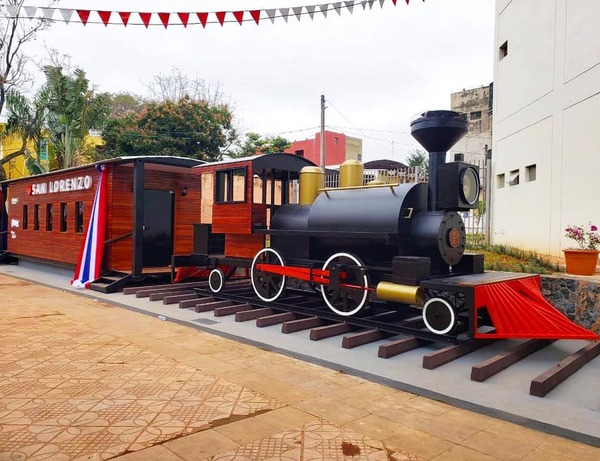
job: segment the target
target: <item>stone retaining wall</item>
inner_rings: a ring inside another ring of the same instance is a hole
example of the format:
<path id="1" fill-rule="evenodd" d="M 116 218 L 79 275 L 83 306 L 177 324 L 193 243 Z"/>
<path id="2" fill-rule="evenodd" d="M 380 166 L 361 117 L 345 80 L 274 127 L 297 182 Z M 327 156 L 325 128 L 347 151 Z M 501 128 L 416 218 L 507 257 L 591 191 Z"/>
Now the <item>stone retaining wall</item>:
<path id="1" fill-rule="evenodd" d="M 542 292 L 544 296 L 549 302 L 570 319 L 576 323 L 596 333 L 600 333 L 600 282 L 576 278 L 569 278 L 562 275 L 548 275 L 542 277 Z"/>

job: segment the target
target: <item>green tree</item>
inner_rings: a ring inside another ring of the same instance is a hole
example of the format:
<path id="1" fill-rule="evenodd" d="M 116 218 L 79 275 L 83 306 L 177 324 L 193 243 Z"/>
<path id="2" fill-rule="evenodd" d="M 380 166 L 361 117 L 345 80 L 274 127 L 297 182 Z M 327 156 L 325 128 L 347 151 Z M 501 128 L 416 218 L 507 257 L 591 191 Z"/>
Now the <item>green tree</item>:
<path id="1" fill-rule="evenodd" d="M 56 165 L 58 169 L 71 167 L 87 161 L 92 147 L 86 145 L 85 141 L 90 129 L 99 129 L 103 127 L 109 112 L 110 97 L 107 93 L 96 94 L 82 69 L 75 69 L 72 75 L 64 74 L 61 66 L 46 66 L 44 70 L 46 77 L 46 83 L 50 96 L 48 107 L 48 125 L 50 137 L 52 141 Z"/>
<path id="2" fill-rule="evenodd" d="M 143 98 L 135 94 L 127 92 L 118 92 L 120 93 L 110 94 L 109 104 L 110 108 L 109 117 L 114 118 L 124 117 L 126 115 L 130 113 L 139 113 L 143 110 L 144 106 Z"/>
<path id="3" fill-rule="evenodd" d="M 427 174 L 429 165 L 429 157 L 426 151 L 416 148 L 411 150 L 406 158 L 407 166 L 414 168 L 419 167 L 421 171 Z"/>
<path id="4" fill-rule="evenodd" d="M 129 113 L 123 117 L 111 118 L 103 130 L 103 138 L 105 142 L 102 155 L 107 158 L 125 155 L 172 155 L 189 157 L 209 161 L 220 160 L 224 152 L 237 137 L 232 125 L 232 114 L 226 104 L 212 104 L 203 100 L 194 101 L 187 96 L 176 102 L 168 100 L 159 103 L 155 102 L 147 103 L 139 114 Z"/>
<path id="5" fill-rule="evenodd" d="M 33 143 L 36 152 L 39 152 L 40 143 L 43 138 L 43 133 L 48 113 L 49 92 L 47 88 L 43 87 L 37 94 L 33 101 L 29 101 L 26 97 L 15 90 L 10 90 L 6 96 L 6 104 L 9 114 L 6 124 L 1 134 L 2 139 L 14 136 L 18 138 L 21 144 L 18 150 L 9 154 L 0 160 L 0 180 L 6 179 L 4 170 L 2 165 L 19 156 L 25 155 L 26 165 L 31 174 L 39 174 L 45 170 L 39 161 L 36 153 L 30 151 L 29 146 Z"/>
<path id="6" fill-rule="evenodd" d="M 283 152 L 292 145 L 288 139 L 278 136 L 268 136 L 263 138 L 259 133 L 250 132 L 246 134 L 243 142 L 238 142 L 238 148 L 228 153 L 228 156 L 232 158 L 238 158 L 250 156 L 258 154 L 265 154 Z"/>

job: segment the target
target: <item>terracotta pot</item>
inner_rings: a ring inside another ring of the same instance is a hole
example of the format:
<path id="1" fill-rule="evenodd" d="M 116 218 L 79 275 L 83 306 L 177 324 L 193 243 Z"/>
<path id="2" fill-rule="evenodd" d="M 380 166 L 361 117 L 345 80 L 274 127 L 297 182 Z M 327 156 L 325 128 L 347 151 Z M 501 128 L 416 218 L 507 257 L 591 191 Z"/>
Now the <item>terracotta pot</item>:
<path id="1" fill-rule="evenodd" d="M 574 275 L 593 275 L 595 271 L 600 251 L 592 250 L 563 250 L 566 262 L 566 273 Z"/>

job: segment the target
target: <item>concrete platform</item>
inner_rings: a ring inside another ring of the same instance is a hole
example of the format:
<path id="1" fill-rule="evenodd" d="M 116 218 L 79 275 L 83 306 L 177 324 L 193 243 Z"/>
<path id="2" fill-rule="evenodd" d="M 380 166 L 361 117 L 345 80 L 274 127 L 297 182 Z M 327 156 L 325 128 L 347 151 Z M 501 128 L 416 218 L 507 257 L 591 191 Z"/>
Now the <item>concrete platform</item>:
<path id="1" fill-rule="evenodd" d="M 559 459 L 572 460 L 599 459 L 599 449 L 505 422 L 509 421 L 599 446 L 600 367 L 594 361 L 544 399 L 528 396 L 529 381 L 559 358 L 581 347 L 581 342 L 560 342 L 482 384 L 469 381 L 470 367 L 506 346 L 501 343 L 431 372 L 420 367 L 423 351 L 416 351 L 391 359 L 377 359 L 377 343 L 351 350 L 341 349 L 341 337 L 313 343 L 306 332 L 283 335 L 278 327 L 256 328 L 254 322 L 236 323 L 232 317 L 219 318 L 120 294 L 107 295 L 69 288 L 70 274 L 27 265 L 0 267 L 0 273 L 57 288 L 59 292 L 0 276 L 0 293 L 13 320 L 3 338 L 22 322 L 41 322 L 50 332 L 57 313 L 80 324 L 72 331 L 101 333 L 129 351 L 125 355 L 108 354 L 131 367 L 148 351 L 169 363 L 170 369 L 184 366 L 185 385 L 216 377 L 247 389 L 248 396 L 261 394 L 260 409 L 253 404 L 220 417 L 212 415 L 202 425 L 193 427 L 184 419 L 170 425 L 172 433 L 161 433 L 165 443 L 150 435 L 158 430 L 147 430 L 124 447 L 92 453 L 100 459 L 133 450 L 127 459 L 202 459 L 209 457 L 262 459 L 287 453 L 294 460 L 311 453 L 289 451 L 299 448 L 297 440 L 319 440 L 313 454 L 316 459 L 330 459 L 354 453 L 355 459 L 393 459 L 448 459 Z M 0 408 L 0 460 L 9 453 L 5 433 L 7 410 L 11 410 L 11 425 L 28 434 L 30 417 L 23 408 Z M 0 373 L 3 383 L 21 377 L 32 383 L 41 378 L 26 371 L 42 364 L 5 353 L 0 369 L 22 370 L 15 375 Z M 95 399 L 115 409 L 116 404 L 99 390 L 90 405 L 100 405 Z M 49 444 L 60 448 L 63 435 L 48 429 Z M 152 364 L 140 363 L 135 370 L 150 380 L 161 376 L 143 372 Z M 152 394 L 162 404 L 168 396 L 168 389 Z M 27 328 L 20 331 L 21 349 L 28 339 Z M 157 411 L 152 422 L 164 419 L 167 412 Z M 188 442 L 211 448 L 187 450 Z M 77 379 L 68 373 L 47 379 Z M 261 451 L 264 447 L 279 447 L 269 455 Z M 64 360 L 60 353 L 44 360 Z M 118 310 L 101 301 L 127 308 Z M 8 337 L 2 344 L 14 343 L 14 338 Z M 206 335 L 188 327 L 218 335 Z M 84 297 L 71 297 L 71 290 Z M 67 452 L 65 459 L 78 459 Z M 245 427 L 238 435 L 237 425 Z M 311 445 L 300 443 L 303 450 Z M 338 442 L 323 443 L 329 438 Z"/>

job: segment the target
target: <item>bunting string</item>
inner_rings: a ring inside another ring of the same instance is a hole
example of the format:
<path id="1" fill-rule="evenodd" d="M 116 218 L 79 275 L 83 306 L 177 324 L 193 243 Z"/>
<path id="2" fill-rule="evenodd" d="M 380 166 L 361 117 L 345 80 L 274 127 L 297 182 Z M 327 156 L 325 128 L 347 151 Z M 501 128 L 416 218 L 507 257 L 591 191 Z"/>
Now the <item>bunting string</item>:
<path id="1" fill-rule="evenodd" d="M 204 29 L 207 24 L 218 24 L 222 26 L 226 23 L 254 23 L 258 25 L 261 20 L 268 19 L 273 25 L 276 19 L 282 19 L 287 23 L 290 16 L 295 17 L 299 22 L 303 16 L 307 16 L 313 21 L 316 14 L 327 18 L 328 13 L 333 12 L 340 16 L 343 9 L 352 15 L 355 6 L 371 10 L 376 3 L 382 8 L 386 0 L 351 0 L 313 5 L 270 9 L 199 12 L 160 12 L 91 10 L 13 5 L 3 5 L 4 16 L 9 19 L 41 19 L 54 22 L 63 22 L 67 24 L 77 22 L 85 25 L 92 24 L 128 26 L 143 26 L 147 28 L 154 26 L 167 28 L 171 26 L 196 26 L 201 25 Z M 390 0 L 395 7 L 398 0 Z M 404 0 L 409 6 L 410 0 Z"/>

